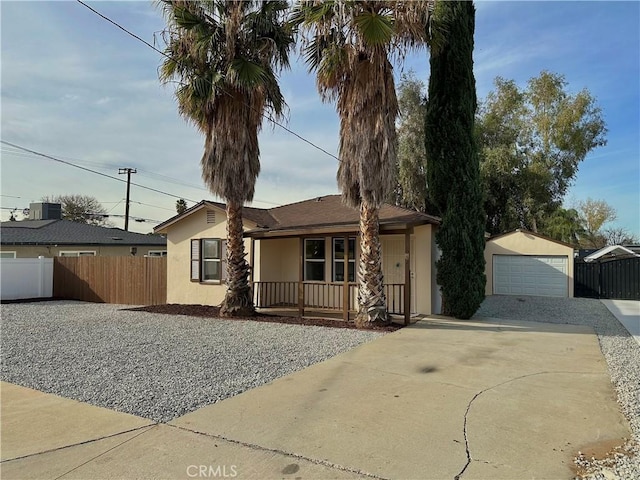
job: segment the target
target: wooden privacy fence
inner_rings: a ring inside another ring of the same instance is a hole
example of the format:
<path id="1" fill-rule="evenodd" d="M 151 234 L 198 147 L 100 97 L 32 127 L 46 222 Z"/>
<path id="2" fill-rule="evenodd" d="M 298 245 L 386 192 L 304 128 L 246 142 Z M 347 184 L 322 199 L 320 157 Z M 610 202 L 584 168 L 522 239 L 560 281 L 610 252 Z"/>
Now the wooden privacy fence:
<path id="1" fill-rule="evenodd" d="M 72 299 L 93 302 L 136 305 L 150 305 L 166 303 L 167 282 L 167 257 L 91 257 L 55 257 L 53 272 L 53 296 L 57 298 Z"/>
<path id="2" fill-rule="evenodd" d="M 594 262 L 574 262 L 574 296 L 579 297 L 613 299 L 640 300 L 640 257 L 635 257 Z"/>

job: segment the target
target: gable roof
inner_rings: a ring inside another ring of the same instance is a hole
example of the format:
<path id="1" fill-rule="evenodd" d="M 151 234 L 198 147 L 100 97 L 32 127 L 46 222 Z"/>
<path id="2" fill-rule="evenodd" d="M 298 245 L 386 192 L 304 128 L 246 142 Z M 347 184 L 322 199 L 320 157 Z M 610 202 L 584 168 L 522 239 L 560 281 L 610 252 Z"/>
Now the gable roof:
<path id="1" fill-rule="evenodd" d="M 222 203 L 204 200 L 191 207 L 181 214 L 178 214 L 161 223 L 154 228 L 155 233 L 165 233 L 167 228 L 184 218 L 204 208 L 208 209 L 215 208 L 226 212 L 226 205 Z M 273 223 L 273 218 L 269 215 L 268 210 L 257 208 L 244 206 L 242 209 L 243 220 L 248 220 L 259 226 L 267 226 Z"/>
<path id="2" fill-rule="evenodd" d="M 607 255 L 611 256 L 636 257 L 640 257 L 640 255 L 636 253 L 630 249 L 626 247 L 618 245 L 614 245 L 612 246 L 608 246 L 598 250 L 590 254 L 582 259 L 586 262 L 592 262 Z"/>
<path id="3" fill-rule="evenodd" d="M 0 223 L 0 244 L 5 245 L 95 245 L 128 246 L 133 245 L 166 246 L 166 238 L 159 235 L 149 235 L 131 232 L 116 228 L 111 228 L 79 223 L 66 220 L 24 220 L 22 221 L 9 221 Z"/>
<path id="4" fill-rule="evenodd" d="M 243 218 L 252 221 L 257 227 L 246 232 L 247 236 L 259 236 L 267 232 L 291 232 L 313 228 L 352 227 L 357 230 L 359 223 L 359 211 L 347 206 L 343 203 L 340 195 L 328 195 L 268 209 L 262 209 L 250 207 L 243 207 Z M 430 224 L 440 225 L 440 219 L 434 216 L 386 204 L 381 207 L 379 216 L 381 228 L 396 226 Z M 225 209 L 225 204 L 214 202 L 202 201 L 182 214 L 177 215 L 157 226 L 154 230 L 164 232 L 171 225 L 183 218 L 206 206 L 210 206 Z"/>
<path id="5" fill-rule="evenodd" d="M 261 231 L 290 230 L 317 227 L 346 226 L 358 226 L 360 218 L 359 211 L 344 204 L 340 195 L 328 195 L 270 209 L 268 211 L 275 222 Z M 433 224 L 440 224 L 440 219 L 430 215 L 390 205 L 385 203 L 381 208 L 379 214 L 379 226 Z M 257 229 L 248 233 L 255 233 L 261 229 Z"/>
<path id="6" fill-rule="evenodd" d="M 493 241 L 500 238 L 517 233 L 521 233 L 532 236 L 562 245 L 575 249 L 574 245 L 561 241 L 533 232 L 529 231 L 525 229 L 517 229 L 512 231 L 494 235 L 487 239 L 486 241 Z"/>

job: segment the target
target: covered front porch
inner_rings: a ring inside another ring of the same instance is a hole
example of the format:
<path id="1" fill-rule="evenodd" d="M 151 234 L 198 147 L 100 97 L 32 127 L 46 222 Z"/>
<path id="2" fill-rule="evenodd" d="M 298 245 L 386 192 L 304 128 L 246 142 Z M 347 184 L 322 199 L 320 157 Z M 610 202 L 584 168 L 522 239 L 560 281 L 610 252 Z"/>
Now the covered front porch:
<path id="1" fill-rule="evenodd" d="M 253 301 L 257 309 L 301 316 L 318 315 L 352 321 L 358 309 L 358 285 L 356 273 L 359 255 L 359 232 L 350 225 L 342 228 L 338 227 L 315 228 L 300 232 L 282 231 L 253 231 L 245 234 L 251 238 Z M 380 232 L 385 295 L 388 313 L 408 326 L 412 316 L 431 313 L 431 238 L 433 233 L 431 225 L 381 225 Z M 420 297 L 415 293 L 422 290 Z"/>

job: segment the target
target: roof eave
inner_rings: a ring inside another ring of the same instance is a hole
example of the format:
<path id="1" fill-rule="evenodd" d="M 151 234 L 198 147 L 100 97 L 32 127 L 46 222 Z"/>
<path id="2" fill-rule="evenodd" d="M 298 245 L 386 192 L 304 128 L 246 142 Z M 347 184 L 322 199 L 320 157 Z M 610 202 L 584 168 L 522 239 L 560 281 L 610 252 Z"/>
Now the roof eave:
<path id="1" fill-rule="evenodd" d="M 257 229 L 246 231 L 243 236 L 256 239 L 265 238 L 274 238 L 293 237 L 324 234 L 351 233 L 359 233 L 359 223 L 347 223 L 345 224 L 317 225 L 301 226 L 277 229 Z M 394 231 L 409 231 L 414 227 L 427 224 L 438 225 L 426 219 L 416 222 L 388 222 L 380 224 L 380 233 Z"/>

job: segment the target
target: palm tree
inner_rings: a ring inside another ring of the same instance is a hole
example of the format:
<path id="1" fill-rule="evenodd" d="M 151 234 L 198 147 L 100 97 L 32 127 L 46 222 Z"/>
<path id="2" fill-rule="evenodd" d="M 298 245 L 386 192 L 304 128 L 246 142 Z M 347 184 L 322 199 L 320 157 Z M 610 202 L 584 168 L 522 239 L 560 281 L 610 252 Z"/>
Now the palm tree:
<path id="1" fill-rule="evenodd" d="M 295 41 L 287 20 L 288 2 L 279 0 L 226 1 L 222 0 L 162 0 L 168 26 L 164 33 L 167 46 L 165 52 L 167 57 L 160 69 L 160 79 L 166 83 L 177 79 L 176 96 L 179 113 L 198 128 L 205 136 L 204 152 L 201 161 L 203 179 L 211 191 L 225 200 L 227 217 L 227 292 L 221 307 L 221 314 L 228 316 L 243 316 L 255 313 L 249 281 L 249 266 L 245 258 L 243 235 L 242 206 L 253 199 L 256 180 L 260 170 L 258 136 L 265 115 L 282 116 L 286 105 L 276 77 L 278 71 L 289 66 L 288 54 Z"/>
<path id="2" fill-rule="evenodd" d="M 379 210 L 392 189 L 397 145 L 395 123 L 398 113 L 398 105 L 390 56 L 401 58 L 409 48 L 425 46 L 427 40 L 431 1 L 329 1 L 307 0 L 298 3 L 294 9 L 293 22 L 306 34 L 304 50 L 305 59 L 311 70 L 316 72 L 318 90 L 325 101 L 337 100 L 337 109 L 340 119 L 339 165 L 337 179 L 344 203 L 360 211 L 360 242 L 358 310 L 355 321 L 358 326 L 388 321 L 383 281 L 379 235 Z"/>

